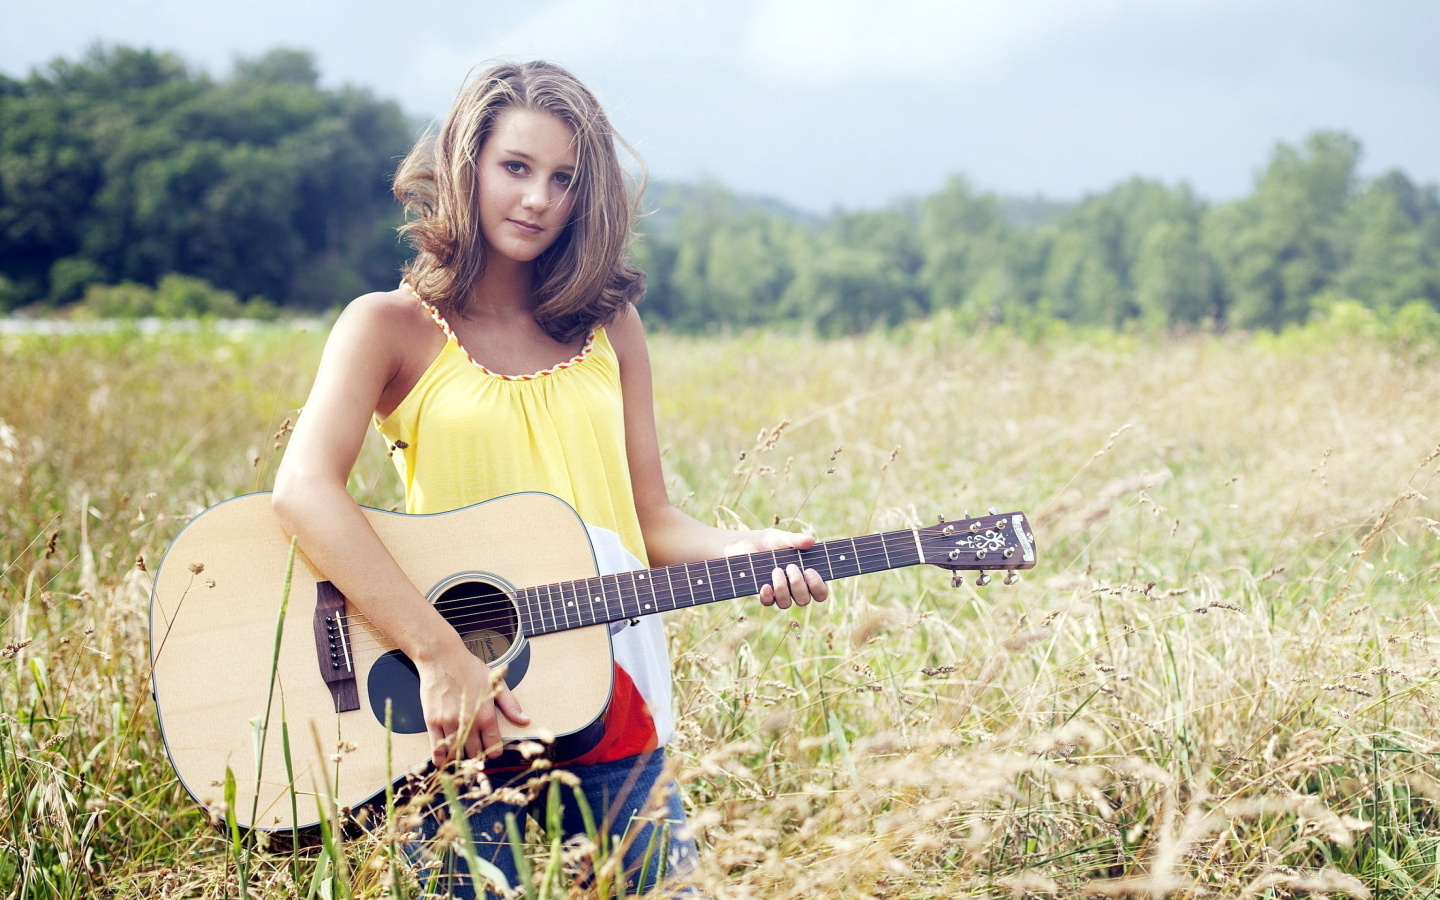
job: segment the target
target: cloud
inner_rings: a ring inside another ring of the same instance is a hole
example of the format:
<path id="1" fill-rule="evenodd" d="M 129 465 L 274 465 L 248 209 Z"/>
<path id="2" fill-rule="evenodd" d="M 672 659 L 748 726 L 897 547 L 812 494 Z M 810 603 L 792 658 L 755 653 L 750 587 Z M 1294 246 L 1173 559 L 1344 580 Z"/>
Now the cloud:
<path id="1" fill-rule="evenodd" d="M 553 0 L 547 4 L 528 7 L 534 12 L 509 28 L 491 34 L 473 48 L 487 56 L 547 58 L 579 68 L 586 65 L 613 68 L 657 67 L 652 76 L 663 80 L 666 66 L 689 66 L 711 64 L 733 58 L 745 3 L 720 0 L 694 0 L 690 2 L 664 2 L 660 0 Z"/>
<path id="2" fill-rule="evenodd" d="M 757 73 L 810 87 L 826 88 L 879 80 L 922 81 L 937 79 L 972 82 L 995 71 L 1019 55 L 1034 51 L 1062 33 L 1099 24 L 1130 12 L 1152 8 L 1189 8 L 1206 0 L 925 0 L 775 0 L 751 5 L 743 49 L 748 65 Z"/>

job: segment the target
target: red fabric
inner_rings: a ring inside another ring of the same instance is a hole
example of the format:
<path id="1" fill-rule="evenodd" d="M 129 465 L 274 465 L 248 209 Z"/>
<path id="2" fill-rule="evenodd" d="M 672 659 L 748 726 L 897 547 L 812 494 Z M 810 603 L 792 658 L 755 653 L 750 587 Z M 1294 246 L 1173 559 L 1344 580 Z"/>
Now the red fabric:
<path id="1" fill-rule="evenodd" d="M 604 735 L 596 746 L 572 762 L 583 765 L 617 760 L 657 749 L 658 736 L 648 705 L 631 678 L 619 665 L 615 663 L 613 692 L 609 706 L 604 716 Z"/>

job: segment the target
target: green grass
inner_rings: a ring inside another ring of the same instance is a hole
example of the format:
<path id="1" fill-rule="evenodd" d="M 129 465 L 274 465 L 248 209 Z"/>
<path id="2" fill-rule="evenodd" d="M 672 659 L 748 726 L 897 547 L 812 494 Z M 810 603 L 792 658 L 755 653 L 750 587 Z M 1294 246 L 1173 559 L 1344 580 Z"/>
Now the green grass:
<path id="1" fill-rule="evenodd" d="M 671 748 L 703 846 L 702 882 L 714 898 L 1080 896 L 1430 896 L 1440 891 L 1436 595 L 1440 588 L 1440 514 L 1435 503 L 1440 385 L 1425 347 L 1395 348 L 1317 327 L 1277 337 L 1219 336 L 1147 342 L 1124 336 L 1069 335 L 1028 343 L 998 331 L 967 337 L 936 323 L 842 342 L 759 334 L 711 339 L 654 336 L 657 401 L 672 497 L 694 515 L 729 525 L 793 525 L 835 538 L 1002 507 L 1030 513 L 1042 563 L 1016 586 L 954 587 L 939 569 L 909 569 L 837 583 L 832 603 L 784 614 L 741 600 L 671 616 L 680 731 Z M 324 336 L 275 330 L 233 338 L 215 334 L 0 337 L 0 865 L 0 898 L 242 897 L 417 896 L 390 840 L 326 838 L 318 849 L 264 852 L 213 827 L 175 781 L 160 744 L 148 687 L 146 636 L 150 571 L 187 517 L 230 495 L 267 488 Z M 351 481 L 362 502 L 389 507 L 401 490 L 376 438 Z M 564 896 L 563 847 L 537 843 L 530 896 Z"/>

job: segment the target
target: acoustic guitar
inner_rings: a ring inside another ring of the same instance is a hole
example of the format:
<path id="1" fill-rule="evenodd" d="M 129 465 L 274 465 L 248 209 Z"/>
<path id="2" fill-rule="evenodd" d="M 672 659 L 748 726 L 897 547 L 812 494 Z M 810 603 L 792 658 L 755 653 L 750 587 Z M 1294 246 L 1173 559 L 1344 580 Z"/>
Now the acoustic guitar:
<path id="1" fill-rule="evenodd" d="M 194 518 L 172 542 L 154 578 L 150 628 L 152 684 L 165 745 L 180 780 L 198 802 L 217 813 L 223 806 L 228 771 L 234 784 L 229 813 L 240 827 L 273 831 L 313 827 L 339 809 L 358 808 L 409 774 L 423 772 L 432 758 L 414 666 L 293 546 L 272 511 L 270 495 L 259 492 L 220 503 Z M 608 707 L 613 673 L 609 623 L 757 593 L 774 567 L 797 563 L 831 580 L 919 564 L 955 570 L 1007 571 L 1035 566 L 1035 541 L 1023 513 L 1008 513 L 820 543 L 809 549 L 766 552 L 601 576 L 582 520 L 567 503 L 547 493 L 519 493 L 439 515 L 408 515 L 364 508 L 366 517 L 407 576 L 459 631 L 472 651 L 502 672 L 533 723 L 522 728 L 500 717 L 506 740 L 562 740 L 591 726 Z"/>

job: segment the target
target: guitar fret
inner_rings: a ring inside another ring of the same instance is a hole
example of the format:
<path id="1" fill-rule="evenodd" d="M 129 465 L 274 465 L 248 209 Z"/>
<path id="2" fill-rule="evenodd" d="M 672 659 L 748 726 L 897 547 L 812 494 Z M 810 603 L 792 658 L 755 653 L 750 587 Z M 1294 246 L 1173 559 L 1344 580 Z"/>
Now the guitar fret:
<path id="1" fill-rule="evenodd" d="M 716 599 L 706 565 L 703 561 L 697 564 L 686 565 L 687 585 L 696 604 L 712 602 Z M 695 571 L 695 565 L 699 565 L 699 571 Z"/>
<path id="2" fill-rule="evenodd" d="M 619 591 L 615 596 L 604 598 L 603 607 L 606 611 L 607 621 L 616 621 L 628 617 L 627 600 L 633 601 L 634 592 Z"/>
<path id="3" fill-rule="evenodd" d="M 555 624 L 557 593 L 563 597 L 563 585 L 558 584 L 550 586 L 545 607 L 547 631 L 556 631 Z"/>
<path id="4" fill-rule="evenodd" d="M 534 605 L 530 609 L 530 618 L 534 620 L 534 629 L 533 634 L 546 634 L 546 626 L 544 626 L 544 605 L 546 605 L 546 591 L 550 585 L 537 585 L 534 589 Z"/>
<path id="5" fill-rule="evenodd" d="M 634 592 L 638 603 L 640 597 L 644 591 L 648 589 L 651 603 L 658 603 L 655 592 L 654 579 L 650 577 L 647 572 L 635 573 L 632 577 L 632 581 L 638 581 L 642 583 Z"/>
<path id="6" fill-rule="evenodd" d="M 517 625 L 522 634 L 533 634 L 533 625 L 530 618 L 531 594 L 531 589 L 527 588 L 516 591 Z"/>
<path id="7" fill-rule="evenodd" d="M 573 627 L 571 623 L 571 615 L 576 603 L 576 599 L 580 593 L 582 583 L 573 583 L 568 596 L 563 585 L 561 592 L 561 605 L 557 619 L 557 625 L 562 619 L 566 628 Z"/>
<path id="8" fill-rule="evenodd" d="M 533 622 L 534 633 L 546 633 L 546 625 L 544 612 L 547 601 L 547 584 L 534 587 L 534 605 L 531 611 Z"/>
<path id="9" fill-rule="evenodd" d="M 613 598 L 623 597 L 624 591 L 619 582 L 618 576 L 613 577 L 608 590 L 604 575 L 591 580 L 594 584 L 587 584 L 587 589 L 577 602 L 577 607 L 582 614 L 582 620 L 587 624 L 593 624 L 603 619 L 608 620 L 608 612 Z M 605 615 L 600 615 L 603 609 Z"/>
<path id="10" fill-rule="evenodd" d="M 679 608 L 679 605 L 677 601 L 673 574 L 674 566 L 668 566 L 664 568 L 666 597 L 660 598 L 657 602 L 657 608 L 672 610 Z"/>
<path id="11" fill-rule="evenodd" d="M 831 560 L 830 578 L 842 578 L 857 574 L 862 571 L 858 554 L 858 549 L 853 540 L 845 541 L 838 541 L 826 542 L 831 546 L 829 555 Z M 848 543 L 848 547 L 841 546 Z"/>
<path id="12" fill-rule="evenodd" d="M 595 605 L 595 597 L 605 595 L 605 584 L 600 577 L 589 577 L 581 582 L 576 582 L 575 595 L 564 603 L 564 618 L 568 621 L 573 618 L 576 626 L 593 624 L 589 606 Z"/>
<path id="13" fill-rule="evenodd" d="M 616 622 L 737 597 L 757 595 L 771 581 L 774 569 L 784 571 L 792 564 L 819 572 L 827 581 L 923 563 L 925 550 L 917 528 L 821 542 L 806 550 L 786 549 L 761 551 L 745 555 L 665 566 L 524 589 L 517 597 L 522 601 L 521 620 L 527 633 L 544 634 L 601 623 Z"/>
<path id="14" fill-rule="evenodd" d="M 891 563 L 892 567 L 899 567 L 919 564 L 923 562 L 923 554 L 917 531 L 896 531 L 884 536 L 887 544 L 893 542 L 896 558 Z"/>
<path id="15" fill-rule="evenodd" d="M 595 625 L 595 612 L 592 608 L 595 604 L 595 598 L 605 598 L 605 576 L 585 580 L 585 589 L 577 591 L 570 607 L 575 613 L 575 625 Z"/>
<path id="16" fill-rule="evenodd" d="M 762 583 L 773 583 L 774 573 L 775 568 L 781 569 L 783 574 L 784 565 L 781 562 L 780 555 L 780 551 L 771 550 L 766 552 L 770 559 L 769 565 L 765 568 Z"/>
<path id="17" fill-rule="evenodd" d="M 625 604 L 627 597 L 634 596 L 638 593 L 635 587 L 635 573 L 624 573 L 624 577 L 629 578 L 630 584 L 628 591 L 621 583 L 621 575 L 615 575 L 611 594 L 602 597 L 602 604 L 607 613 L 607 620 L 612 620 L 614 616 L 612 611 L 618 606 L 620 612 L 623 616 Z"/>

